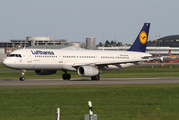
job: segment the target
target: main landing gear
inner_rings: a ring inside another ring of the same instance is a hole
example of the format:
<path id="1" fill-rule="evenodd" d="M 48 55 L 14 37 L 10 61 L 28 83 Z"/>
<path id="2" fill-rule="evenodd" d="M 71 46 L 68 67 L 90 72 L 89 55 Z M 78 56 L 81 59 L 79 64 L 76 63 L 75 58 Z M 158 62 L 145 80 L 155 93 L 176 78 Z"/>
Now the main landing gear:
<path id="1" fill-rule="evenodd" d="M 62 79 L 65 80 L 70 80 L 71 79 L 71 75 L 66 73 L 68 72 L 66 71 L 65 70 L 65 74 L 62 75 Z M 91 76 L 91 80 L 100 80 L 100 76 L 98 75 L 94 76 Z"/>
<path id="2" fill-rule="evenodd" d="M 25 75 L 26 70 L 21 70 L 21 72 L 22 76 L 20 77 L 19 78 L 20 81 L 24 81 L 25 79 L 24 75 Z"/>
<path id="3" fill-rule="evenodd" d="M 100 78 L 100 76 L 98 75 L 96 76 L 91 76 L 91 80 L 99 80 Z"/>
<path id="4" fill-rule="evenodd" d="M 65 70 L 65 74 L 62 75 L 62 79 L 65 80 L 70 80 L 71 79 L 71 75 L 66 73 L 68 72 L 66 71 Z"/>

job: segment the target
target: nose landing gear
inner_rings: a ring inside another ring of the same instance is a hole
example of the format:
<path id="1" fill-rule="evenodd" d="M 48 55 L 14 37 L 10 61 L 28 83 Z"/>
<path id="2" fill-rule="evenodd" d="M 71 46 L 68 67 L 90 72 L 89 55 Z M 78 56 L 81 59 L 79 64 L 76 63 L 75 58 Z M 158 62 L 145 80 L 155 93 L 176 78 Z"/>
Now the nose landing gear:
<path id="1" fill-rule="evenodd" d="M 24 81 L 25 79 L 24 75 L 25 75 L 26 70 L 21 70 L 21 72 L 22 76 L 20 77 L 19 78 L 20 81 Z"/>

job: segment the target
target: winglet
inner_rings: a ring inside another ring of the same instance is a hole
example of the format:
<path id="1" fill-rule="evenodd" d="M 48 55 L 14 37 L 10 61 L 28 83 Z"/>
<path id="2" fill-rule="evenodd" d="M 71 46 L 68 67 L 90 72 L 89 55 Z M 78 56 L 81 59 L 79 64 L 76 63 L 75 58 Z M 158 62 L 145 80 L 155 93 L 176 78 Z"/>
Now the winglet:
<path id="1" fill-rule="evenodd" d="M 150 26 L 150 23 L 144 23 L 144 25 L 138 35 L 136 39 L 133 44 L 127 51 L 132 51 L 141 52 L 145 52 L 146 50 L 147 43 L 149 30 Z"/>

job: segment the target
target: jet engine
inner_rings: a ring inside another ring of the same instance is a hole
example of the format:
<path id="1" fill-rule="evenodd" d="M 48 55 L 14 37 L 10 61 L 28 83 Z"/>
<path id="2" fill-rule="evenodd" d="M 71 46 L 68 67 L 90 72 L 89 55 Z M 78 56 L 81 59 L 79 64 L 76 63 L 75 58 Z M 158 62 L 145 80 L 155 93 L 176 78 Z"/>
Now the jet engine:
<path id="1" fill-rule="evenodd" d="M 56 70 L 35 70 L 35 73 L 38 75 L 49 75 L 54 74 L 58 71 Z"/>
<path id="2" fill-rule="evenodd" d="M 82 66 L 78 67 L 78 70 L 77 71 L 80 76 L 84 76 L 88 77 L 91 76 L 95 76 L 99 74 L 100 72 L 96 67 L 90 66 Z"/>

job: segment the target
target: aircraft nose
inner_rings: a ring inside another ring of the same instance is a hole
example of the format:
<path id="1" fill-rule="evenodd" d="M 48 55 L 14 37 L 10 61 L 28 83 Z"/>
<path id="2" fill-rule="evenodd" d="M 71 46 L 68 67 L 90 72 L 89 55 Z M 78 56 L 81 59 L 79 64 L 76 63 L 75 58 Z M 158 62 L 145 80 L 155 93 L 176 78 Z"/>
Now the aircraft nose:
<path id="1" fill-rule="evenodd" d="M 6 65 L 8 63 L 7 59 L 4 59 L 3 61 L 3 65 Z"/>
<path id="2" fill-rule="evenodd" d="M 9 67 L 9 66 L 11 63 L 11 61 L 7 58 L 6 57 L 3 61 L 3 65 L 7 67 Z"/>

